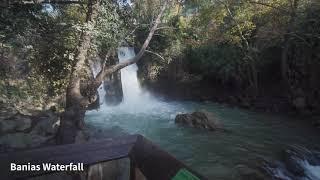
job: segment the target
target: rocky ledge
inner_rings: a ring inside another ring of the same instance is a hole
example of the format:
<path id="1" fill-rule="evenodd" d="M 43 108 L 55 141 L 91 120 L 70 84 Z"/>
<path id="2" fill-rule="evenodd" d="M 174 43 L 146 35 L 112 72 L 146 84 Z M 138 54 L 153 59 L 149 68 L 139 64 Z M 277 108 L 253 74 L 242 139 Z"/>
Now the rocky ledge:
<path id="1" fill-rule="evenodd" d="M 12 106 L 2 104 L 0 108 L 0 152 L 5 152 L 19 149 L 23 149 L 37 147 L 47 145 L 50 140 L 52 140 L 56 133 L 59 125 L 59 114 L 51 110 L 45 111 L 40 111 L 30 112 L 26 113 L 17 109 Z"/>

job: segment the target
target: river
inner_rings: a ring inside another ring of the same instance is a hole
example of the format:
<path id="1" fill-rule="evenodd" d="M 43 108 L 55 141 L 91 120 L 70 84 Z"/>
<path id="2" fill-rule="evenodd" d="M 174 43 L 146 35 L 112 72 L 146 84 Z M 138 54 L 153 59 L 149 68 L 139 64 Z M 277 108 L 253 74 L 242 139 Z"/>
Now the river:
<path id="1" fill-rule="evenodd" d="M 320 135 L 318 130 L 308 125 L 301 119 L 290 118 L 285 116 L 253 112 L 245 110 L 211 102 L 169 101 L 165 101 L 157 98 L 142 90 L 139 85 L 136 74 L 137 68 L 135 64 L 121 70 L 121 75 L 124 94 L 123 101 L 119 106 L 107 106 L 102 104 L 99 110 L 88 111 L 86 115 L 86 122 L 92 136 L 98 138 L 107 138 L 120 136 L 126 133 L 137 134 L 141 134 L 148 138 L 189 166 L 210 179 L 239 179 L 239 170 L 242 167 L 248 167 L 251 169 L 264 169 L 268 171 L 270 175 L 270 179 L 320 179 Z M 213 113 L 224 125 L 226 132 L 218 131 L 210 131 L 195 129 L 177 125 L 174 122 L 175 116 L 179 113 L 191 112 L 202 109 Z M 304 172 L 298 176 L 294 173 L 290 172 L 286 167 L 283 156 L 285 150 L 292 149 L 292 145 L 298 149 L 304 148 L 306 149 L 291 157 L 296 165 Z M 120 61 L 126 60 L 135 55 L 132 48 L 126 48 L 124 47 L 119 49 L 119 57 Z"/>

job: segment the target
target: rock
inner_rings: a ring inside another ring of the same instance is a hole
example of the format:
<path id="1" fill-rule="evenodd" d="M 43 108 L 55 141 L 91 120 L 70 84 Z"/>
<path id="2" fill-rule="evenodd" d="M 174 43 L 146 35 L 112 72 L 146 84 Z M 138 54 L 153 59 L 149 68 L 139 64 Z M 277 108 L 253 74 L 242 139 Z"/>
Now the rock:
<path id="1" fill-rule="evenodd" d="M 305 168 L 309 165 L 314 166 L 316 166 L 320 165 L 320 159 L 316 151 L 313 151 L 301 146 L 292 146 L 288 148 L 290 149 L 285 150 L 283 156 L 285 167 L 288 171 L 296 177 L 311 177 L 309 173 L 311 173 Z M 306 163 L 304 164 L 300 163 L 302 162 Z"/>
<path id="2" fill-rule="evenodd" d="M 59 125 L 59 116 L 56 114 L 50 111 L 47 112 L 40 115 L 35 118 L 36 124 L 32 130 L 32 132 L 30 133 L 41 135 L 43 136 L 52 135 L 56 133 L 58 129 Z"/>
<path id="3" fill-rule="evenodd" d="M 175 123 L 179 124 L 183 124 L 192 127 L 204 129 L 211 130 L 223 129 L 223 126 L 219 121 L 214 115 L 214 114 L 209 112 L 203 111 L 197 111 L 190 114 L 178 114 L 175 119 Z"/>
<path id="4" fill-rule="evenodd" d="M 1 114 L 0 119 L 0 121 L 3 120 L 7 119 L 17 114 L 18 112 L 13 106 L 9 106 L 7 107 L 0 107 L 0 116 Z"/>
<path id="5" fill-rule="evenodd" d="M 180 114 L 176 115 L 175 119 L 175 123 L 179 124 L 178 123 L 190 126 L 194 125 L 192 123 L 192 121 L 193 117 L 189 114 Z"/>
<path id="6" fill-rule="evenodd" d="M 14 115 L 16 116 L 11 117 L 8 119 L 0 121 L 0 134 L 3 134 L 16 131 L 18 132 L 26 130 L 30 128 L 32 124 L 32 121 L 30 117 L 28 116 L 23 115 L 19 114 Z"/>
<path id="7" fill-rule="evenodd" d="M 15 121 L 7 120 L 4 120 L 0 121 L 0 134 L 3 134 L 9 132 L 14 131 L 16 127 L 17 126 Z"/>
<path id="8" fill-rule="evenodd" d="M 15 133 L 13 134 L 7 134 L 3 136 L 0 137 L 0 144 L 11 148 L 22 148 L 37 147 L 46 142 L 49 138 L 50 137 L 45 137 L 28 133 Z"/>
<path id="9" fill-rule="evenodd" d="M 31 127 L 32 121 L 30 118 L 31 117 L 19 115 L 14 117 L 17 119 L 15 120 L 17 124 L 16 130 L 19 131 L 23 131 Z"/>
<path id="10" fill-rule="evenodd" d="M 285 155 L 285 165 L 288 171 L 294 175 L 297 176 L 305 176 L 304 168 L 298 163 L 300 162 L 298 162 L 289 155 L 287 155 L 287 158 Z"/>

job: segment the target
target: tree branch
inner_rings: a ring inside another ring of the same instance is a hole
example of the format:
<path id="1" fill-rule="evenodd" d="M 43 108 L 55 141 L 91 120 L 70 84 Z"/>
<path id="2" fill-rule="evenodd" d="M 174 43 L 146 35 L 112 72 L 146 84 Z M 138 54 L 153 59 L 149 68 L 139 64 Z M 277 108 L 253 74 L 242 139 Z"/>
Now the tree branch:
<path id="1" fill-rule="evenodd" d="M 158 27 L 157 30 L 166 29 L 178 29 L 178 28 L 167 26 L 163 26 L 165 27 Z"/>
<path id="2" fill-rule="evenodd" d="M 252 4 L 255 4 L 264 6 L 279 10 L 279 11 L 283 11 L 287 13 L 289 13 L 289 10 L 279 7 L 266 3 L 262 2 L 249 0 L 248 2 Z"/>
<path id="3" fill-rule="evenodd" d="M 165 60 L 162 56 L 157 53 L 156 53 L 152 51 L 146 50 L 144 51 L 155 55 L 162 59 L 164 62 Z"/>
<path id="4" fill-rule="evenodd" d="M 166 1 L 162 7 L 162 8 L 155 21 L 153 26 L 150 31 L 140 50 L 136 56 L 124 62 L 120 63 L 119 63 L 108 68 L 104 67 L 102 69 L 95 78 L 93 83 L 94 87 L 99 87 L 106 76 L 111 74 L 125 67 L 135 63 L 142 57 L 145 52 L 147 47 L 148 47 L 151 40 L 157 28 L 161 21 L 161 19 L 167 6 L 168 2 Z"/>

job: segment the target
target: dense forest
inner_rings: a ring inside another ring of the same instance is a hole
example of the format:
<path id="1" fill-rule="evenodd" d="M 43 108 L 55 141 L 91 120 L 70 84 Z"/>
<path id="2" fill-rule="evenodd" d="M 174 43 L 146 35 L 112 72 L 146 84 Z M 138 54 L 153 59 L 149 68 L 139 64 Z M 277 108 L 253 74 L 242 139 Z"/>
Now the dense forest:
<path id="1" fill-rule="evenodd" d="M 140 71 L 141 79 L 146 84 L 157 92 L 168 94 L 174 97 L 203 100 L 210 100 L 237 105 L 244 107 L 267 111 L 286 112 L 290 111 L 306 115 L 319 113 L 319 9 L 319 2 L 315 1 L 284 0 L 270 1 L 243 1 L 191 1 L 181 2 L 174 6 L 168 15 L 166 24 L 169 28 L 159 32 L 150 48 L 162 56 L 148 55 L 145 60 L 140 62 L 142 67 Z"/>

